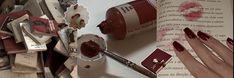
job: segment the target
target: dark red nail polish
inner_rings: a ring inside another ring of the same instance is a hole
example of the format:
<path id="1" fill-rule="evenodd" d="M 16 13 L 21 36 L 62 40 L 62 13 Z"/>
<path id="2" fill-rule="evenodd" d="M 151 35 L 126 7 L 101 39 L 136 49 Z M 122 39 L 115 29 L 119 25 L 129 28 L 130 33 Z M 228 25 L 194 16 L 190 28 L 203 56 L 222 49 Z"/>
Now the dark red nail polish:
<path id="1" fill-rule="evenodd" d="M 174 48 L 178 51 L 180 52 L 184 51 L 184 47 L 176 41 L 174 41 L 173 44 Z"/>
<path id="2" fill-rule="evenodd" d="M 184 29 L 185 34 L 190 38 L 192 39 L 196 38 L 196 36 L 193 32 L 192 30 L 187 27 Z"/>
<path id="3" fill-rule="evenodd" d="M 207 35 L 207 34 L 200 31 L 198 31 L 197 35 L 203 40 L 207 41 L 207 40 L 211 37 Z"/>
<path id="4" fill-rule="evenodd" d="M 232 46 L 233 44 L 233 40 L 231 38 L 227 38 L 228 44 L 229 42 Z"/>

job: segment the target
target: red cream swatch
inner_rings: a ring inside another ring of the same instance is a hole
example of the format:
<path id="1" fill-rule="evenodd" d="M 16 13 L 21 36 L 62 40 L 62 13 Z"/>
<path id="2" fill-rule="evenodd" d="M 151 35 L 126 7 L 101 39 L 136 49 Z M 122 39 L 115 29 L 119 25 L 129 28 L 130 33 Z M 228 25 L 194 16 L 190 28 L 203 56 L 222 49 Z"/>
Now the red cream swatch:
<path id="1" fill-rule="evenodd" d="M 95 56 L 97 56 L 100 51 L 99 48 L 100 50 L 100 46 L 95 42 L 91 40 L 90 41 L 84 42 L 81 44 L 81 49 L 80 47 L 81 52 L 83 55 L 88 57 L 91 58 Z"/>

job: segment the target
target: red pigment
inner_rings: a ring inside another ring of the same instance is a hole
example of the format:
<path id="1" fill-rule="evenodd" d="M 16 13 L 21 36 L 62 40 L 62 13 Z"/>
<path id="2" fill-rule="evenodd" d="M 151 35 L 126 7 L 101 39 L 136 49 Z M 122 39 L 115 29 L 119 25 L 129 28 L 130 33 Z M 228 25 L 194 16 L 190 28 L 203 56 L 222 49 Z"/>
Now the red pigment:
<path id="1" fill-rule="evenodd" d="M 100 52 L 99 48 L 100 50 L 100 46 L 95 42 L 91 40 L 87 42 L 83 42 L 81 45 L 81 49 L 80 47 L 81 51 L 81 52 L 83 55 L 88 57 L 91 58 L 97 55 L 98 55 L 99 51 Z"/>
<path id="2" fill-rule="evenodd" d="M 180 5 L 179 10 L 181 12 L 185 12 L 190 9 L 195 8 L 197 8 L 197 11 L 184 13 L 183 16 L 189 21 L 195 21 L 200 18 L 202 17 L 202 13 L 203 13 L 202 7 L 198 2 L 190 1 L 186 1 L 184 2 Z"/>

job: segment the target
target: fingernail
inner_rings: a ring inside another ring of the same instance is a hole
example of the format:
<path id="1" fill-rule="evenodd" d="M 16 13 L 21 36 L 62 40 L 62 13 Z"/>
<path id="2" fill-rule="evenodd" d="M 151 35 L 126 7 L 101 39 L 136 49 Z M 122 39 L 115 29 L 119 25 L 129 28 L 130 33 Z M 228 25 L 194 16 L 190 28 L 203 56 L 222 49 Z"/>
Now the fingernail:
<path id="1" fill-rule="evenodd" d="M 174 41 L 173 44 L 174 48 L 178 51 L 180 52 L 184 51 L 184 47 L 176 41 Z"/>
<path id="2" fill-rule="evenodd" d="M 185 34 L 190 38 L 192 39 L 196 38 L 196 36 L 193 32 L 192 30 L 187 27 L 184 29 Z"/>
<path id="3" fill-rule="evenodd" d="M 200 31 L 198 31 L 197 35 L 203 40 L 207 41 L 207 40 L 211 37 L 207 35 L 207 34 Z"/>
<path id="4" fill-rule="evenodd" d="M 231 38 L 227 38 L 228 44 L 229 42 L 232 46 L 233 44 L 233 40 Z"/>

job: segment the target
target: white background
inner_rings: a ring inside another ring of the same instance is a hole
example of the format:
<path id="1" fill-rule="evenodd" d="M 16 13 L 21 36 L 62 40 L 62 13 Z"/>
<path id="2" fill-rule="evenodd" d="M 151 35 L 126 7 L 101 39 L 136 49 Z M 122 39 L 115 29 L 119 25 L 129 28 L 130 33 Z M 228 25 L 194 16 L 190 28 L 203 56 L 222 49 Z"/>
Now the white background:
<path id="1" fill-rule="evenodd" d="M 109 50 L 114 51 L 118 54 L 131 61 L 141 66 L 141 62 L 156 49 L 156 44 L 155 46 L 156 40 L 156 29 L 155 29 L 132 36 L 127 38 L 128 39 L 120 40 L 116 40 L 105 35 L 101 33 L 98 27 L 96 27 L 99 23 L 105 19 L 105 15 L 108 8 L 122 4 L 133 0 L 78 0 L 78 4 L 83 6 L 86 7 L 89 13 L 89 19 L 88 23 L 85 28 L 83 28 L 80 30 L 78 30 L 78 34 L 80 35 L 88 33 L 96 34 L 104 38 L 107 42 L 107 46 Z M 90 70 L 83 70 L 78 68 L 78 76 L 81 78 L 147 78 L 147 77 L 123 65 L 108 57 L 107 58 L 105 64 L 101 66 L 96 69 Z"/>

